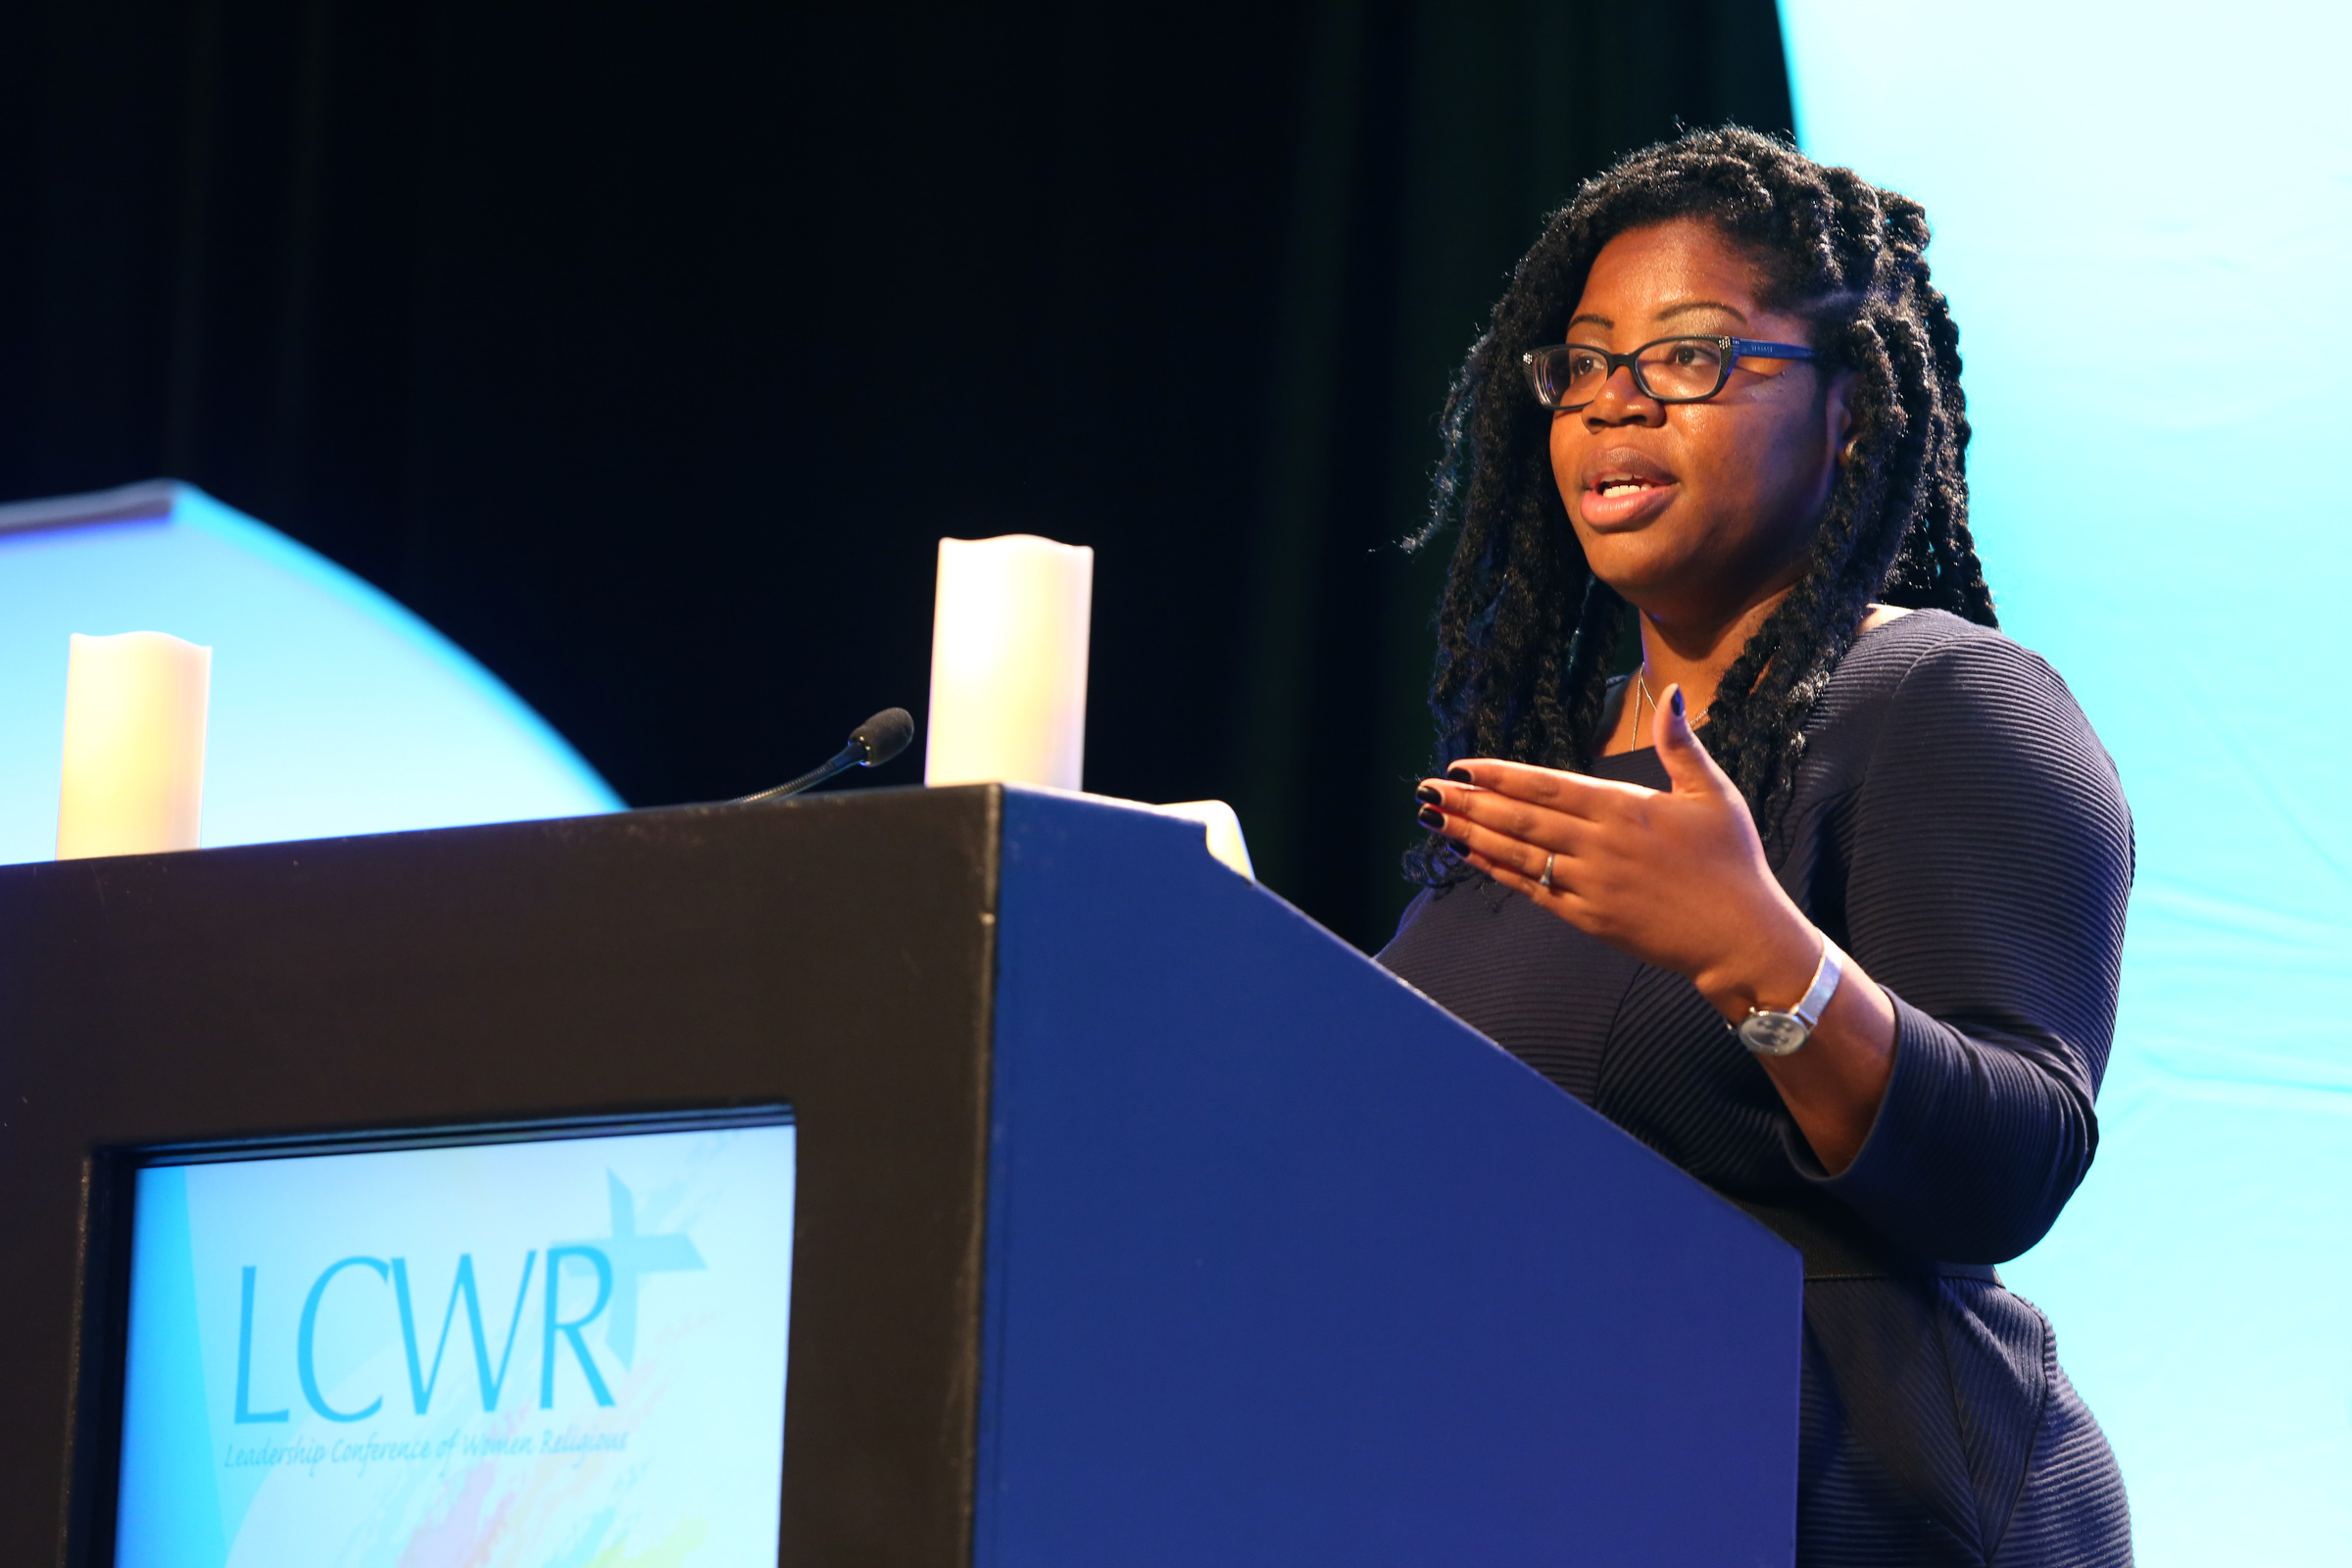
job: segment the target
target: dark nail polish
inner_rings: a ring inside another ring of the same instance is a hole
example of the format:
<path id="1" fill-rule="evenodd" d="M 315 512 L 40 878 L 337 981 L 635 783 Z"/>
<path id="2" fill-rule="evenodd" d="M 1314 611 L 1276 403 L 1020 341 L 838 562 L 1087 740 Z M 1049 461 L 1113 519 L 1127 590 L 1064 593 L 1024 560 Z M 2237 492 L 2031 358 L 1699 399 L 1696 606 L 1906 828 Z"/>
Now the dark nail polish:
<path id="1" fill-rule="evenodd" d="M 1425 827 L 1433 831 L 1441 831 L 1445 827 L 1446 819 L 1445 813 L 1433 807 L 1422 807 L 1417 813 L 1417 820 Z"/>
<path id="2" fill-rule="evenodd" d="M 1467 769 L 1457 764 L 1449 766 L 1446 770 L 1446 777 L 1452 781 L 1464 784 L 1473 784 L 1475 780 Z"/>
<path id="3" fill-rule="evenodd" d="M 1672 695 L 1671 704 L 1674 711 L 1678 718 L 1684 716 L 1685 705 L 1682 691 L 1678 686 Z"/>
<path id="4" fill-rule="evenodd" d="M 1433 784 L 1422 784 L 1415 790 L 1416 799 L 1426 805 L 1435 807 L 1443 804 L 1443 793 Z"/>

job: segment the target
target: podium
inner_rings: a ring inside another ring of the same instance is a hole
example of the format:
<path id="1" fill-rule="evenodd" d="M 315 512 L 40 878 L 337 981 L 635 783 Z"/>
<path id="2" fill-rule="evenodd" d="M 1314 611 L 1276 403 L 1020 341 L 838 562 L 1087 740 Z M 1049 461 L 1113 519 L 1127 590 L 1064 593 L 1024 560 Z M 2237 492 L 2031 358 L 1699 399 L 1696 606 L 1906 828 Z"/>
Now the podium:
<path id="1" fill-rule="evenodd" d="M 1089 798 L 991 786 L 890 792 L 0 868 L 0 1313 L 16 1417 L 0 1428 L 0 1561 L 115 1562 L 133 1171 L 162 1149 L 284 1152 L 781 1107 L 798 1134 L 786 1384 L 776 1562 L 931 1565 L 1427 1563 L 1787 1564 L 1793 1546 L 1800 1267 L 1792 1249 L 1202 849 L 1199 826 Z M 558 1308 L 549 1252 L 546 1346 L 560 1351 Z M 233 1277 L 206 1312 L 236 1313 Z M 355 1269 L 341 1292 L 385 1289 Z"/>

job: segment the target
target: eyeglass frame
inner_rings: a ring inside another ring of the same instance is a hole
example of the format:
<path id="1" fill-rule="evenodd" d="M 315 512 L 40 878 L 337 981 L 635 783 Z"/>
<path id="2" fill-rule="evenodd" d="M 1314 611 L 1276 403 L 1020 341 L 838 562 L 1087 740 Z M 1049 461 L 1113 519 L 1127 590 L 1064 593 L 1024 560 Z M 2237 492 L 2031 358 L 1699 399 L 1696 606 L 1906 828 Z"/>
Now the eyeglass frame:
<path id="1" fill-rule="evenodd" d="M 1608 363 L 1601 386 L 1603 390 L 1620 367 L 1630 371 L 1637 390 L 1658 404 L 1704 402 L 1721 394 L 1741 358 L 1775 359 L 1792 362 L 1818 362 L 1818 352 L 1805 346 L 1710 334 L 1676 334 L 1647 342 L 1625 354 L 1616 354 L 1595 345 L 1564 343 L 1523 353 L 1523 368 L 1540 405 L 1554 413 L 1573 413 L 1597 400 L 1597 395 L 1576 404 L 1547 402 L 1536 367 L 1537 353 L 1575 347 L 1600 356 Z M 1703 341 L 1717 344 L 1724 356 L 1715 386 L 1704 394 L 1677 397 L 1665 397 L 1651 390 L 1638 358 L 1649 348 L 1682 341 Z"/>

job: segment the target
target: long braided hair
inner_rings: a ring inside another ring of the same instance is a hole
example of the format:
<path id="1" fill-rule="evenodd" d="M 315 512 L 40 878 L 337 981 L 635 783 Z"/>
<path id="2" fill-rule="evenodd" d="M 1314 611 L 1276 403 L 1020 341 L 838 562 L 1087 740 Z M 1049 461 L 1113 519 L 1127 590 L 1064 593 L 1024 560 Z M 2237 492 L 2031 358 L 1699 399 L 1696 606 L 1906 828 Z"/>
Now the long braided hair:
<path id="1" fill-rule="evenodd" d="M 1440 764 L 1477 755 L 1586 771 L 1598 749 L 1608 681 L 1629 664 L 1631 607 L 1591 571 L 1556 486 L 1547 452 L 1550 417 L 1523 381 L 1522 353 L 1561 341 L 1598 251 L 1618 233 L 1677 219 L 1701 218 L 1755 256 L 1764 304 L 1805 317 L 1825 375 L 1852 369 L 1853 449 L 1836 480 L 1801 580 L 1775 609 L 1727 671 L 1702 726 L 1706 746 L 1743 793 L 1768 839 L 1793 791 L 1807 718 L 1873 601 L 1948 611 L 1989 626 L 1995 612 L 1968 528 L 1964 452 L 1970 435 L 1959 379 L 1958 331 L 1923 256 L 1931 233 L 1921 205 L 1760 133 L 1733 127 L 1691 132 L 1634 154 L 1585 184 L 1529 250 L 1453 383 L 1445 408 L 1431 519 L 1413 548 L 1449 526 L 1459 530 L 1438 617 L 1438 655 L 1429 700 L 1439 734 Z M 1406 857 L 1408 877 L 1436 885 L 1466 873 L 1435 835 Z"/>

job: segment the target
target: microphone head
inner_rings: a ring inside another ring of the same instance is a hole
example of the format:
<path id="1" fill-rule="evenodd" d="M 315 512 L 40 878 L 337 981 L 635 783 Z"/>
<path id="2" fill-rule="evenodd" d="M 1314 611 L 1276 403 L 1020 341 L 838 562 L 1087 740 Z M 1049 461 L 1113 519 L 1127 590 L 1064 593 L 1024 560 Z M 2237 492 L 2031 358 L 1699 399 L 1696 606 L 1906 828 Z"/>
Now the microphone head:
<path id="1" fill-rule="evenodd" d="M 904 709 L 894 707 L 876 713 L 850 735 L 851 746 L 862 748 L 865 754 L 860 765 L 870 767 L 889 761 L 905 750 L 913 737 L 914 727 L 910 714 Z"/>

